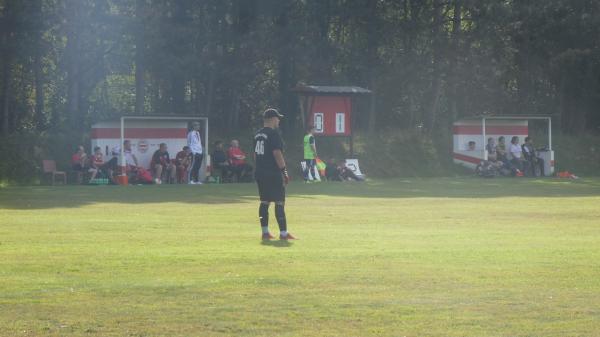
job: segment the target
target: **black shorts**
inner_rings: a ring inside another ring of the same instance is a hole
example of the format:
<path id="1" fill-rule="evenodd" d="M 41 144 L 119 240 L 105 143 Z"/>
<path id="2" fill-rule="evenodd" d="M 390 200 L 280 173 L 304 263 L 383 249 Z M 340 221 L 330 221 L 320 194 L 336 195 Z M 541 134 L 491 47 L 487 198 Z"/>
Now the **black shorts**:
<path id="1" fill-rule="evenodd" d="M 257 173 L 255 176 L 258 187 L 260 200 L 262 201 L 277 202 L 281 202 L 285 201 L 285 188 L 282 174 L 279 172 L 272 173 Z"/>

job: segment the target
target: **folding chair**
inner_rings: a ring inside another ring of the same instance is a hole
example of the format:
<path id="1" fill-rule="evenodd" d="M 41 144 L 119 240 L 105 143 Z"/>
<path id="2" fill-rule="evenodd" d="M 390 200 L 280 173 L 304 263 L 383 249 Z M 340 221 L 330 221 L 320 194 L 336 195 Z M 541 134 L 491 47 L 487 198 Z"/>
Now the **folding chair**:
<path id="1" fill-rule="evenodd" d="M 52 178 L 51 179 L 52 185 L 55 185 L 57 175 L 58 177 L 62 176 L 63 185 L 66 185 L 67 181 L 66 172 L 62 171 L 57 171 L 56 168 L 56 162 L 53 160 L 43 160 L 42 165 L 43 163 L 43 173 L 46 174 L 50 174 Z"/>

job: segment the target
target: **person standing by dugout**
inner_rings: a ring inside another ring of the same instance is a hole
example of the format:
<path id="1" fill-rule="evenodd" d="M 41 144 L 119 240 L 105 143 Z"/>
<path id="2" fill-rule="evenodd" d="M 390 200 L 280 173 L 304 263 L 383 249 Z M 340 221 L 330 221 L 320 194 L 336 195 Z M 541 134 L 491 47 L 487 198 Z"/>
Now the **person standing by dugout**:
<path id="1" fill-rule="evenodd" d="M 316 144 L 314 134 L 315 128 L 312 126 L 308 126 L 303 141 L 304 156 L 305 168 L 303 173 L 304 175 L 304 181 L 307 183 L 311 181 L 310 176 L 308 175 L 312 175 L 312 181 L 318 181 L 315 172 L 316 159 L 317 157 Z"/>
<path id="2" fill-rule="evenodd" d="M 269 207 L 271 202 L 275 203 L 275 214 L 279 227 L 281 240 L 291 240 L 296 238 L 287 231 L 287 223 L 284 206 L 285 206 L 285 186 L 289 181 L 289 177 L 283 155 L 283 142 L 280 135 L 276 130 L 279 127 L 280 119 L 284 117 L 275 109 L 267 109 L 263 114 L 264 127 L 257 132 L 254 137 L 254 157 L 256 165 L 255 173 L 255 177 L 258 187 L 260 200 L 259 211 L 259 216 L 262 233 L 262 240 L 268 240 L 274 238 L 270 233 L 268 228 L 269 216 Z"/>
<path id="3" fill-rule="evenodd" d="M 196 184 L 203 184 L 199 180 L 199 171 L 201 167 L 203 156 L 203 151 L 201 139 L 199 130 L 200 128 L 200 123 L 196 121 L 192 123 L 192 130 L 188 132 L 187 139 L 187 143 L 191 153 L 191 167 L 188 173 L 189 177 L 188 178 L 189 184 L 193 185 Z"/>

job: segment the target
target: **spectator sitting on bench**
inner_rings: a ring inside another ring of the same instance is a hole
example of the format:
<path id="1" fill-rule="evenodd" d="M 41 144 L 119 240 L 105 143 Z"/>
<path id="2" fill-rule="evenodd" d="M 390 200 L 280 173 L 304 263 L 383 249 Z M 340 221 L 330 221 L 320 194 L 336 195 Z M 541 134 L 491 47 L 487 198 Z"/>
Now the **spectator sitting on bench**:
<path id="1" fill-rule="evenodd" d="M 239 141 L 235 139 L 231 141 L 230 147 L 228 151 L 228 156 L 229 162 L 231 166 L 231 170 L 236 177 L 238 182 L 242 181 L 242 179 L 246 182 L 251 175 L 253 168 L 251 165 L 246 162 L 246 155 L 239 147 Z"/>
<path id="2" fill-rule="evenodd" d="M 72 170 L 76 172 L 77 176 L 77 181 L 80 185 L 82 182 L 84 172 L 86 172 L 89 167 L 88 162 L 88 157 L 83 146 L 79 145 L 76 152 L 72 156 L 71 160 Z"/>
<path id="3" fill-rule="evenodd" d="M 220 170 L 221 180 L 224 181 L 229 181 L 231 174 L 231 168 L 229 163 L 228 156 L 225 152 L 224 147 L 222 141 L 216 141 L 214 145 L 215 149 L 211 156 L 212 165 L 213 169 L 217 169 Z"/>
<path id="4" fill-rule="evenodd" d="M 524 172 L 526 167 L 528 166 L 526 161 L 524 160 L 521 146 L 519 144 L 519 137 L 514 135 L 511 139 L 511 143 L 509 147 L 509 152 L 511 156 L 511 163 L 513 167 L 517 170 L 517 176 L 520 172 Z"/>
<path id="5" fill-rule="evenodd" d="M 131 140 L 124 140 L 123 144 L 125 163 L 126 174 L 127 174 L 130 183 L 137 181 L 138 169 L 138 162 L 136 156 L 132 153 Z M 121 146 L 117 146 L 112 149 L 112 154 L 115 157 L 108 162 L 116 168 L 118 165 L 118 158 L 121 154 Z"/>
<path id="6" fill-rule="evenodd" d="M 536 176 L 536 167 L 539 167 L 541 176 L 545 176 L 544 167 L 544 160 L 538 157 L 534 146 L 531 137 L 526 137 L 525 142 L 522 146 L 522 150 L 524 158 L 528 163 L 529 173 L 526 172 L 528 175 L 531 174 L 531 176 Z"/>
<path id="7" fill-rule="evenodd" d="M 500 136 L 498 139 L 498 143 L 496 146 L 496 150 L 497 160 L 498 160 L 506 164 L 508 164 L 508 158 L 506 149 L 505 138 L 504 136 Z"/>
<path id="8" fill-rule="evenodd" d="M 154 182 L 157 184 L 161 184 L 164 178 L 166 178 L 167 182 L 171 183 L 175 182 L 176 176 L 176 166 L 171 162 L 166 143 L 160 143 L 159 148 L 153 155 L 151 162 L 151 168 L 154 175 Z"/>
<path id="9" fill-rule="evenodd" d="M 187 172 L 191 165 L 192 156 L 191 151 L 189 146 L 184 146 L 181 151 L 177 153 L 175 158 L 177 174 L 177 183 L 188 183 L 184 180 L 187 176 Z"/>
<path id="10" fill-rule="evenodd" d="M 488 151 L 488 161 L 491 163 L 494 168 L 499 170 L 501 169 L 505 166 L 504 162 L 501 161 L 497 158 L 499 157 L 498 152 L 498 148 L 494 138 L 490 137 L 486 146 L 486 150 Z"/>
<path id="11" fill-rule="evenodd" d="M 89 172 L 91 173 L 90 182 L 91 182 L 95 179 L 98 174 L 102 174 L 105 169 L 104 166 L 104 160 L 102 152 L 100 147 L 96 146 L 94 149 L 94 152 L 91 158 L 90 163 L 91 168 L 90 166 Z"/>
<path id="12" fill-rule="evenodd" d="M 486 149 L 488 153 L 488 160 L 493 162 L 497 161 L 497 150 L 494 138 L 490 137 L 489 136 L 488 141 L 486 147 Z"/>

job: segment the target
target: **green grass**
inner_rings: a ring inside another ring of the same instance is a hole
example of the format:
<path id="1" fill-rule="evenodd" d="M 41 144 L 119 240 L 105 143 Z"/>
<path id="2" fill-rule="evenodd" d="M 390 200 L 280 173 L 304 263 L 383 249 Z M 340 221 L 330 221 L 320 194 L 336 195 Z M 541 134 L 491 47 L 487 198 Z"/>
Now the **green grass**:
<path id="1" fill-rule="evenodd" d="M 290 231 L 299 237 L 299 241 L 263 243 L 258 239 L 257 204 L 254 184 L 187 186 L 10 187 L 0 189 L 0 336 L 596 336 L 600 335 L 600 179 L 571 181 L 520 179 L 472 179 L 385 180 L 365 183 L 291 184 L 288 190 L 287 211 Z M 271 231 L 277 232 L 271 208 Z"/>

